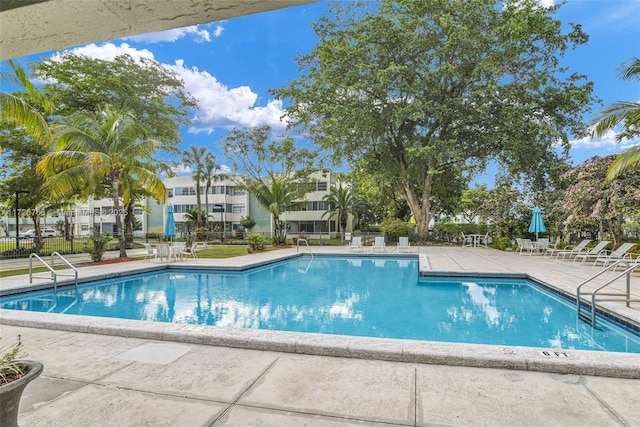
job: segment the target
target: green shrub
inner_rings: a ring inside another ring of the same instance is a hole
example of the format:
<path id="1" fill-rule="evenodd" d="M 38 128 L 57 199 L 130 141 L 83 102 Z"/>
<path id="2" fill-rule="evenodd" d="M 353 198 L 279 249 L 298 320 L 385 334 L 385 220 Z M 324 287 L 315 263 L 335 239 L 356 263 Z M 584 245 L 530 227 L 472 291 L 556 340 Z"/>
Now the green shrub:
<path id="1" fill-rule="evenodd" d="M 97 262 L 101 261 L 104 253 L 107 249 L 107 246 L 112 237 L 106 232 L 101 233 L 103 234 L 98 235 L 92 234 L 90 241 L 91 243 L 90 245 L 89 242 L 85 243 L 84 248 L 91 256 L 92 261 Z"/>
<path id="2" fill-rule="evenodd" d="M 246 237 L 249 252 L 265 250 L 267 245 L 268 241 L 262 234 L 256 233 L 249 233 Z"/>
<path id="3" fill-rule="evenodd" d="M 401 236 L 407 236 L 410 238 L 412 238 L 415 232 L 415 225 L 401 220 L 396 218 L 389 218 L 384 220 L 380 226 L 381 231 L 385 233 L 387 238 L 387 241 L 392 242 L 397 242 Z"/>
<path id="4" fill-rule="evenodd" d="M 497 249 L 504 251 L 510 248 L 513 248 L 513 245 L 511 239 L 507 237 L 497 237 L 493 238 L 491 246 Z"/>

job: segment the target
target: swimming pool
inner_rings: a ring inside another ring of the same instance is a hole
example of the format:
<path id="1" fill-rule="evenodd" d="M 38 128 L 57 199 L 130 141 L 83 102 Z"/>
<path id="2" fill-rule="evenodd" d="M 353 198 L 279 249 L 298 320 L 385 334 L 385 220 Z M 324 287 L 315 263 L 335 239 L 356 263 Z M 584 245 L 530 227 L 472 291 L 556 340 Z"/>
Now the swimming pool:
<path id="1" fill-rule="evenodd" d="M 223 272 L 168 270 L 82 285 L 77 292 L 71 288 L 59 290 L 56 296 L 51 290 L 0 298 L 0 308 L 192 324 L 357 336 L 566 349 L 595 350 L 640 353 L 640 337 L 602 320 L 598 329 L 594 329 L 576 319 L 575 310 L 571 303 L 523 279 L 418 278 L 416 258 L 356 257 L 351 258 L 303 257 L 276 263 L 242 272 Z"/>

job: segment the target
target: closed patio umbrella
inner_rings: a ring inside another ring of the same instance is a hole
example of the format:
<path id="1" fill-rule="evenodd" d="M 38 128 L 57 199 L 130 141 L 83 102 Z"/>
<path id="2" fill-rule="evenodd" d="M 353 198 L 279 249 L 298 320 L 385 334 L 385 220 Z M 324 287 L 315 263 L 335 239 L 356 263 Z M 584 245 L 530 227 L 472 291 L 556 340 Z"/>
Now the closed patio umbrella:
<path id="1" fill-rule="evenodd" d="M 174 209 L 172 205 L 169 205 L 167 209 L 167 215 L 164 230 L 164 235 L 172 240 L 176 233 L 175 234 L 175 230 Z"/>
<path id="2" fill-rule="evenodd" d="M 542 233 L 546 232 L 546 228 L 542 216 L 542 211 L 538 206 L 534 207 L 531 221 L 530 226 L 528 232 L 536 234 L 536 241 L 538 238 L 538 233 Z"/>

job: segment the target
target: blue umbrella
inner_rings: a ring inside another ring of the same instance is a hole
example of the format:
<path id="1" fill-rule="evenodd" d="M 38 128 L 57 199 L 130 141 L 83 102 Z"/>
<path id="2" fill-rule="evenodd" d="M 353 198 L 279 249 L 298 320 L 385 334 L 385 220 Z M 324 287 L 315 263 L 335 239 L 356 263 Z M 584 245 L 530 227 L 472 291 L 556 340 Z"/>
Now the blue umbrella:
<path id="1" fill-rule="evenodd" d="M 169 205 L 167 209 L 167 216 L 164 229 L 164 235 L 170 238 L 171 240 L 175 235 L 175 225 L 174 214 L 174 209 L 172 205 Z"/>
<path id="2" fill-rule="evenodd" d="M 533 213 L 528 232 L 536 234 L 536 241 L 538 238 L 538 233 L 542 233 L 546 232 L 546 228 L 542 216 L 542 212 L 540 208 L 536 206 L 533 210 Z"/>

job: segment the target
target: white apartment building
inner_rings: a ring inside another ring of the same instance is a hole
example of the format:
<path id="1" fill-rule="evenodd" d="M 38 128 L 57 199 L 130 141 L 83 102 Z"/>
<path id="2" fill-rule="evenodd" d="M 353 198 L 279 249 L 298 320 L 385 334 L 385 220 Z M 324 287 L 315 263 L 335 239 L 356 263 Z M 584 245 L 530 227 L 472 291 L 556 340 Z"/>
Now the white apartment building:
<path id="1" fill-rule="evenodd" d="M 243 217 L 250 215 L 257 221 L 251 231 L 269 234 L 273 233 L 273 223 L 270 213 L 245 191 L 238 186 L 238 177 L 231 177 L 212 182 L 207 195 L 205 185 L 201 184 L 201 206 L 208 214 L 210 223 L 227 232 L 232 232 L 242 227 L 239 223 Z M 178 176 L 163 180 L 168 194 L 165 204 L 161 205 L 152 198 L 139 202 L 133 210 L 140 226 L 133 234 L 142 235 L 149 233 L 163 234 L 168 205 L 173 205 L 177 234 L 193 231 L 185 218 L 186 210 L 197 207 L 196 188 L 192 176 Z M 325 214 L 327 207 L 323 197 L 330 193 L 330 188 L 336 185 L 334 172 L 324 173 L 319 172 L 312 175 L 307 194 L 303 200 L 298 200 L 281 217 L 289 226 L 288 232 L 294 235 L 304 230 L 310 235 L 317 237 L 328 237 L 337 231 L 336 217 L 330 218 Z M 93 230 L 118 234 L 115 217 L 118 213 L 124 221 L 124 211 L 115 212 L 112 199 L 90 200 L 63 211 L 51 212 L 42 220 L 42 226 L 53 227 L 63 222 L 65 214 L 72 235 L 78 236 L 89 235 Z M 15 236 L 15 219 L 8 215 L 8 209 L 4 219 L 8 236 Z M 23 231 L 34 226 L 28 218 L 20 218 L 18 230 Z"/>

